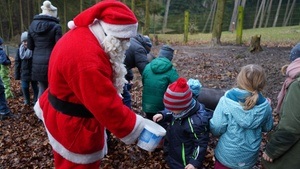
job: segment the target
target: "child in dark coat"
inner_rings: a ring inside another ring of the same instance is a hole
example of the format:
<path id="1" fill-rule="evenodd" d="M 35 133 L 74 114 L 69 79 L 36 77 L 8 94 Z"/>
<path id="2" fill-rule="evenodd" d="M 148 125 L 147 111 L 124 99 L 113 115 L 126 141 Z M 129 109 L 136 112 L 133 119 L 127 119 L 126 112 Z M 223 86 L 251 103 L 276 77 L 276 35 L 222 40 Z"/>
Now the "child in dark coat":
<path id="1" fill-rule="evenodd" d="M 196 100 L 192 98 L 192 92 L 189 87 L 185 78 L 180 78 L 170 85 L 164 95 L 164 99 L 163 101 L 167 111 L 163 111 L 153 116 L 153 121 L 157 122 L 160 121 L 166 121 L 170 122 L 169 128 L 168 128 L 166 136 L 168 140 L 167 149 L 168 152 L 167 161 L 168 166 L 172 169 L 176 169 L 181 168 L 190 169 L 201 168 L 204 160 L 209 139 L 209 120 L 213 115 L 205 111 L 204 106 Z"/>
<path id="2" fill-rule="evenodd" d="M 37 81 L 32 81 L 31 79 L 32 59 L 32 51 L 28 49 L 27 48 L 27 40 L 28 32 L 26 31 L 21 34 L 21 44 L 19 48 L 16 53 L 15 60 L 15 79 L 17 80 L 21 80 L 21 85 L 22 91 L 24 98 L 24 105 L 29 106 L 30 106 L 30 93 L 29 89 L 30 85 L 31 84 L 33 91 L 33 100 L 32 105 L 33 103 L 34 105 L 37 100 L 38 94 L 38 86 Z"/>

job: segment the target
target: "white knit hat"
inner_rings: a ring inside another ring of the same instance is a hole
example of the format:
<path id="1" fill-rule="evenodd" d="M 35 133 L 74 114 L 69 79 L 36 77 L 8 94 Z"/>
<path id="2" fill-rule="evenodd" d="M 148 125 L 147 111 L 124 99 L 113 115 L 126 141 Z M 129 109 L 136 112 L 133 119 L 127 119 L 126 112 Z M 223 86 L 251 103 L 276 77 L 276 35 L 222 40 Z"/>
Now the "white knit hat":
<path id="1" fill-rule="evenodd" d="M 27 41 L 28 32 L 26 31 L 22 33 L 21 36 L 21 42 L 26 41 Z"/>
<path id="2" fill-rule="evenodd" d="M 44 15 L 49 15 L 55 17 L 57 17 L 57 8 L 51 4 L 51 2 L 46 0 L 46 1 L 43 2 L 43 6 L 41 6 L 42 12 L 41 14 Z"/>

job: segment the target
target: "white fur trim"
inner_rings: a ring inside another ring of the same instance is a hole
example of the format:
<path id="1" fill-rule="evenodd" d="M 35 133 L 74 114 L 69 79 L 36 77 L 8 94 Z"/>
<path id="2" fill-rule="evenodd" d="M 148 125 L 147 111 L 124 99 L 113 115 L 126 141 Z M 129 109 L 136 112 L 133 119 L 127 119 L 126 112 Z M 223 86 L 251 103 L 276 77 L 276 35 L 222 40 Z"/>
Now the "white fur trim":
<path id="1" fill-rule="evenodd" d="M 70 151 L 67 149 L 54 138 L 48 130 L 46 126 L 45 127 L 46 131 L 48 136 L 49 142 L 53 149 L 54 150 L 64 158 L 74 163 L 79 164 L 89 164 L 97 161 L 101 159 L 106 155 L 108 150 L 106 142 L 102 150 L 98 151 L 94 153 L 88 154 L 82 154 L 74 153 Z M 40 118 L 43 122 L 45 126 L 43 112 L 41 108 L 40 107 L 39 102 L 38 100 L 34 107 L 35 112 L 39 119 Z M 105 134 L 105 140 L 107 136 Z"/>
<path id="2" fill-rule="evenodd" d="M 67 25 L 69 29 L 73 29 L 77 27 L 76 26 L 74 22 L 75 21 L 69 21 L 67 24 Z"/>
<path id="3" fill-rule="evenodd" d="M 131 133 L 121 139 L 121 141 L 122 141 L 126 144 L 133 144 L 137 139 L 140 135 L 144 128 L 145 124 L 144 120 L 146 120 L 141 116 L 136 114 L 137 117 L 136 120 L 135 126 Z"/>
<path id="4" fill-rule="evenodd" d="M 105 33 L 108 35 L 115 36 L 113 37 L 120 38 L 130 38 L 136 36 L 137 33 L 138 23 L 135 24 L 121 25 L 110 24 L 103 21 L 100 21 L 100 25 L 101 24 L 103 28 Z"/>
<path id="5" fill-rule="evenodd" d="M 94 23 L 89 26 L 89 28 L 93 34 L 97 39 L 100 45 L 101 44 L 102 46 L 102 43 L 105 37 L 104 31 L 102 27 L 98 21 L 95 21 Z"/>

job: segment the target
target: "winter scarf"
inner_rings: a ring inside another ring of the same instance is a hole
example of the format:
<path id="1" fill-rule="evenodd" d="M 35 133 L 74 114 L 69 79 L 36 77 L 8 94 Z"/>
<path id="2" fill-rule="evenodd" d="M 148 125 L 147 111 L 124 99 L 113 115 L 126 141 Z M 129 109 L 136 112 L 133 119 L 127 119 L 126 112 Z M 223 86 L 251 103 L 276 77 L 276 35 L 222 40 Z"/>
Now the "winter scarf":
<path id="1" fill-rule="evenodd" d="M 22 60 L 25 59 L 30 59 L 32 56 L 32 51 L 24 47 L 23 43 L 20 47 L 19 54 L 19 55 Z"/>
<path id="2" fill-rule="evenodd" d="M 286 79 L 283 84 L 280 92 L 279 93 L 277 98 L 278 102 L 276 107 L 275 112 L 279 112 L 281 108 L 282 104 L 283 101 L 286 94 L 287 89 L 289 86 L 295 79 L 300 72 L 300 58 L 298 58 L 292 62 L 291 63 L 287 68 L 286 73 Z"/>

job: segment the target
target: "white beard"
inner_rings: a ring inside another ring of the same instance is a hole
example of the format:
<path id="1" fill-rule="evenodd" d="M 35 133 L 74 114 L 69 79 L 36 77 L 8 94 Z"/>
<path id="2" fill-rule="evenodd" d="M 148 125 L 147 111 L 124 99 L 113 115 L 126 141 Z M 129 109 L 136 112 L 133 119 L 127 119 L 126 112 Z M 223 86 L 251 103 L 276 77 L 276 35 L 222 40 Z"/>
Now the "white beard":
<path id="1" fill-rule="evenodd" d="M 113 71 L 113 83 L 119 94 L 122 94 L 123 92 L 123 87 L 126 82 L 127 84 L 127 79 L 126 81 L 125 76 L 127 73 L 127 71 L 124 64 L 125 55 L 125 51 L 129 48 L 130 44 L 129 40 L 127 41 L 121 41 L 118 39 L 112 36 L 109 36 L 109 35 L 105 37 L 102 44 L 104 47 L 105 48 L 105 52 L 109 54 L 110 58 L 110 61 L 112 65 Z"/>

